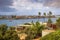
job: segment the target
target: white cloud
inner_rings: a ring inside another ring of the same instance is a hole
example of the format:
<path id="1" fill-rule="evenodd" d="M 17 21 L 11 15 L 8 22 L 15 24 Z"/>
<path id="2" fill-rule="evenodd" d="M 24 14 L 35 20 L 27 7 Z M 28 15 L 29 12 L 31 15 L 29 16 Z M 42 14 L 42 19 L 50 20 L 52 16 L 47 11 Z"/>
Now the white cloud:
<path id="1" fill-rule="evenodd" d="M 45 6 L 52 7 L 55 8 L 53 7 L 57 8 L 60 8 L 60 0 L 43 0 L 43 5 Z"/>
<path id="2" fill-rule="evenodd" d="M 18 10 L 23 10 L 23 9 L 27 10 L 38 9 L 42 9 L 43 7 L 44 6 L 40 3 L 33 3 L 27 0 L 14 0 L 13 6 L 11 6 Z"/>

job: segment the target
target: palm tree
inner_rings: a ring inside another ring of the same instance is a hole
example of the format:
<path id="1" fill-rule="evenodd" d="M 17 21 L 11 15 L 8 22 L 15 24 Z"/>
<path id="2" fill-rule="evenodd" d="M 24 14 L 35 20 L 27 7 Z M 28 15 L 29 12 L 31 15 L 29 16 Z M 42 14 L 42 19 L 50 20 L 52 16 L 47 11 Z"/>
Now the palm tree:
<path id="1" fill-rule="evenodd" d="M 52 17 L 52 12 L 50 10 L 48 14 L 49 17 L 47 23 L 48 27 L 49 26 L 52 24 L 51 15 Z"/>
<path id="2" fill-rule="evenodd" d="M 35 24 L 32 20 L 31 25 L 32 23 L 32 27 L 29 28 L 25 33 L 27 32 L 27 36 L 25 40 L 31 40 L 35 38 L 43 36 L 42 35 L 42 31 L 44 28 L 45 27 L 38 22 L 40 21 L 35 22 Z"/>
<path id="3" fill-rule="evenodd" d="M 41 12 L 38 12 L 38 22 L 40 17 L 41 16 Z"/>
<path id="4" fill-rule="evenodd" d="M 50 19 L 51 15 L 52 17 L 52 12 L 50 10 L 48 15 Z"/>
<path id="5" fill-rule="evenodd" d="M 44 15 L 44 23 L 45 21 L 46 15 L 45 11 L 43 15 Z"/>
<path id="6" fill-rule="evenodd" d="M 41 35 L 43 28 L 44 30 L 44 26 L 39 23 L 39 21 L 38 21 L 35 23 L 32 22 L 32 28 L 36 33 L 37 31 L 37 36 L 39 33 L 41 37 L 43 35 Z"/>
<path id="7" fill-rule="evenodd" d="M 50 10 L 48 15 L 49 17 L 48 21 L 49 20 L 51 20 L 52 12 Z"/>
<path id="8" fill-rule="evenodd" d="M 39 12 L 38 15 L 41 16 L 41 12 Z"/>

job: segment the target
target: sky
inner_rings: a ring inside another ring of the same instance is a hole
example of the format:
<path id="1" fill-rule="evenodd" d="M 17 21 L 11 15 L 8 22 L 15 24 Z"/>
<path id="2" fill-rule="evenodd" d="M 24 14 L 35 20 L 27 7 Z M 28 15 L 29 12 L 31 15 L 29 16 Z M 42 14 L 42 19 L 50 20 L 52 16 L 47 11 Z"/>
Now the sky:
<path id="1" fill-rule="evenodd" d="M 38 15 L 38 12 L 41 12 L 42 15 L 45 11 L 47 14 L 50 10 L 53 14 L 58 15 L 60 14 L 60 0 L 0 0 L 0 15 Z"/>

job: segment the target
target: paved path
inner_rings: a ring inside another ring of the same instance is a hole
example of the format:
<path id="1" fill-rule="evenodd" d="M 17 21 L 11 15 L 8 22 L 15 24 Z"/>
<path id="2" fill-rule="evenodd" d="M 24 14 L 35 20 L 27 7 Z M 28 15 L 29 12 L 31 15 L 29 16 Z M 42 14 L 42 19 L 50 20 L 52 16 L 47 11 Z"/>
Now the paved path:
<path id="1" fill-rule="evenodd" d="M 42 33 L 42 37 L 52 32 L 55 32 L 55 30 L 51 30 L 45 29 L 47 30 L 43 30 Z"/>

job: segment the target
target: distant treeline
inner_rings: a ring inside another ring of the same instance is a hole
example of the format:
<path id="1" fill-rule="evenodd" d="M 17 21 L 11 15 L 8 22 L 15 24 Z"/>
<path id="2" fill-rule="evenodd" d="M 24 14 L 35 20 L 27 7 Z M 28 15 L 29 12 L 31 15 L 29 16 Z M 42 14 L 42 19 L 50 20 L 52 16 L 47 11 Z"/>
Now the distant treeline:
<path id="1" fill-rule="evenodd" d="M 14 15 L 10 16 L 0 16 L 0 19 L 31 19 L 42 18 L 50 18 L 48 17 L 52 18 L 56 18 L 55 17 L 54 15 L 50 16 L 38 16 L 40 15 L 34 16 L 19 16 Z"/>

